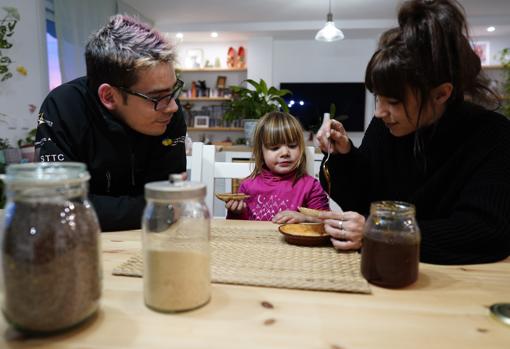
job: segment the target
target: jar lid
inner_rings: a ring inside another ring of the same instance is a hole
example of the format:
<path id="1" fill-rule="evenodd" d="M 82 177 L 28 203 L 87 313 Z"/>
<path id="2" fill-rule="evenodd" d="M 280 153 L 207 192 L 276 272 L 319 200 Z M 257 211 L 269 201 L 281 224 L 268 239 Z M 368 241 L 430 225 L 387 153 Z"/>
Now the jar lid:
<path id="1" fill-rule="evenodd" d="M 184 181 L 182 175 L 170 175 L 170 179 L 167 181 L 160 181 L 147 183 L 145 186 L 145 195 L 146 199 L 170 201 L 203 198 L 206 194 L 206 184 L 196 182 Z"/>
<path id="2" fill-rule="evenodd" d="M 510 325 L 510 303 L 498 303 L 490 306 L 491 315 L 496 319 L 507 325 Z"/>
<path id="3" fill-rule="evenodd" d="M 40 162 L 38 163 L 34 163 L 14 164 L 8 165 L 6 169 L 5 182 L 10 185 L 18 185 L 22 186 L 35 184 L 45 186 L 74 184 L 89 180 L 90 176 L 86 169 L 85 164 L 77 162 Z"/>

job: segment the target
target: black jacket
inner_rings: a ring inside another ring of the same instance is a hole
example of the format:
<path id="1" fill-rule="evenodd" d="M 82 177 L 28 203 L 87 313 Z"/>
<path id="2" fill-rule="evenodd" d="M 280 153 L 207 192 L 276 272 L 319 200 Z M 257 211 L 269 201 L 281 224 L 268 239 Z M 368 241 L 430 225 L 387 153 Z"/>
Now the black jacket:
<path id="1" fill-rule="evenodd" d="M 400 200 L 415 204 L 418 224 L 422 234 L 421 261 L 440 264 L 460 264 L 494 262 L 510 255 L 510 122 L 502 116 L 468 103 L 463 103 L 454 107 L 450 107 L 437 123 L 421 131 L 422 151 L 415 152 L 415 133 L 402 137 L 393 137 L 381 120 L 374 118 L 368 127 L 359 150 L 355 148 L 347 155 L 332 155 L 328 163 L 332 180 L 332 197 L 343 209 L 368 214 L 370 202 L 380 200 Z"/>
<path id="2" fill-rule="evenodd" d="M 144 194 L 144 185 L 148 182 L 167 179 L 169 174 L 184 172 L 186 168 L 185 146 L 183 142 L 168 146 L 168 139 L 175 140 L 180 137 L 182 141 L 186 134 L 186 126 L 181 107 L 174 115 L 163 136 L 147 136 L 134 131 L 113 116 L 100 102 L 96 94 L 88 88 L 86 78 L 82 77 L 62 85 L 50 92 L 41 108 L 36 138 L 36 145 L 39 161 L 75 161 L 85 163 L 91 176 L 89 191 L 89 196 L 96 211 L 103 231 L 133 229 L 141 227 L 141 216 L 145 205 Z"/>

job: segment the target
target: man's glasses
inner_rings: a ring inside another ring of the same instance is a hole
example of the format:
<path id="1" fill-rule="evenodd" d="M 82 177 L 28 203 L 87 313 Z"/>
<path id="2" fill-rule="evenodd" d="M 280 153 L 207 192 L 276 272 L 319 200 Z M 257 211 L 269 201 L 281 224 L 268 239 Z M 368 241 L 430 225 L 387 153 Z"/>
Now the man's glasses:
<path id="1" fill-rule="evenodd" d="M 129 94 L 143 98 L 150 101 L 154 103 L 154 111 L 160 111 L 166 109 L 172 101 L 179 97 L 182 91 L 184 84 L 183 80 L 177 79 L 176 83 L 172 91 L 167 95 L 158 98 L 154 98 L 138 92 L 128 89 L 124 87 L 117 87 L 121 90 Z"/>

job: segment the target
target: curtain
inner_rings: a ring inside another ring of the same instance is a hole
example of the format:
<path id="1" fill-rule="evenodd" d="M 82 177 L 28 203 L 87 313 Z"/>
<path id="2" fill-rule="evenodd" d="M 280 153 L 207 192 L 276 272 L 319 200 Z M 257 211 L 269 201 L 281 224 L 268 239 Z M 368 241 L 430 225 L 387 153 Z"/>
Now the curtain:
<path id="1" fill-rule="evenodd" d="M 95 32 L 107 22 L 109 17 L 117 13 L 117 0 L 54 0 L 55 21 L 58 44 L 60 67 L 62 78 L 62 83 L 66 82 L 86 74 L 86 70 L 84 54 L 85 46 L 91 33 Z"/>

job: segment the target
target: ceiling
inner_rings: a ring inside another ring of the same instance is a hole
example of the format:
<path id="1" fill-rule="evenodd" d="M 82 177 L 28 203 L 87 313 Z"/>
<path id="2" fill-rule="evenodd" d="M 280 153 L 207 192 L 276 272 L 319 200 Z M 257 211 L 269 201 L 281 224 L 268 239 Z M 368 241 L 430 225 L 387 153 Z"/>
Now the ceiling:
<path id="1" fill-rule="evenodd" d="M 277 39 L 310 39 L 325 22 L 328 9 L 328 0 L 179 0 L 121 0 L 126 4 L 132 7 L 154 23 L 159 30 L 172 33 L 183 32 L 187 41 L 200 41 L 211 40 L 208 34 L 212 31 L 217 31 L 220 35 L 216 40 L 244 40 L 252 36 L 271 36 Z M 347 38 L 363 38 L 376 36 L 384 30 L 396 24 L 396 11 L 402 0 L 332 0 L 331 8 L 335 22 L 344 32 Z M 459 0 L 466 10 L 472 36 L 510 36 L 510 0 Z M 485 28 L 490 25 L 496 26 L 496 32 L 488 33 Z"/>

